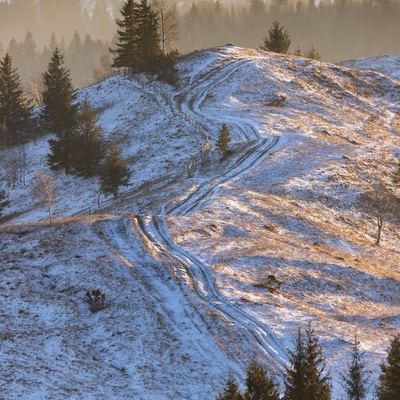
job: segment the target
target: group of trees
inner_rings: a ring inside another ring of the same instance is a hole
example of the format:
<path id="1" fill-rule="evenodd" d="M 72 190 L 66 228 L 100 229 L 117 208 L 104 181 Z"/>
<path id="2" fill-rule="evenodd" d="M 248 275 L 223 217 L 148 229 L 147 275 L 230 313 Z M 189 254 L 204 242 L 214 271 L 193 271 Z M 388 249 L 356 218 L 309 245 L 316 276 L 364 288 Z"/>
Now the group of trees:
<path id="1" fill-rule="evenodd" d="M 41 112 L 41 119 L 47 130 L 55 134 L 55 138 L 49 140 L 50 148 L 48 159 L 50 167 L 54 170 L 63 169 L 67 174 L 72 172 L 85 177 L 100 175 L 103 193 L 108 194 L 112 193 L 116 198 L 120 185 L 127 185 L 130 175 L 126 163 L 122 160 L 120 151 L 115 144 L 107 144 L 104 137 L 104 133 L 98 122 L 98 116 L 87 98 L 77 105 L 68 69 L 65 68 L 62 53 L 56 48 L 53 54 L 47 70 L 43 75 L 44 88 L 43 97 L 43 106 Z"/>
<path id="2" fill-rule="evenodd" d="M 173 50 L 167 53 L 168 38 L 171 38 L 174 28 L 171 9 L 165 7 L 163 0 L 159 0 L 152 6 L 145 0 L 127 0 L 121 8 L 121 19 L 117 19 L 116 23 L 118 27 L 116 43 L 116 48 L 111 50 L 114 56 L 113 62 L 112 66 L 116 68 L 126 68 L 132 73 L 162 73 L 172 68 L 174 59 L 177 53 Z"/>
<path id="3" fill-rule="evenodd" d="M 72 38 L 68 43 L 64 38 L 58 39 L 54 32 L 50 35 L 46 44 L 42 48 L 37 44 L 36 40 L 31 31 L 27 31 L 22 41 L 17 41 L 16 37 L 12 37 L 7 46 L 1 44 L 0 39 L 0 57 L 4 56 L 5 52 L 9 53 L 13 60 L 14 65 L 17 66 L 22 83 L 30 90 L 32 84 L 36 83 L 43 70 L 45 69 L 56 46 L 64 55 L 66 64 L 71 73 L 72 81 L 75 87 L 84 87 L 95 78 L 94 71 L 102 67 L 101 62 L 101 58 L 108 54 L 108 50 L 111 40 L 99 39 L 94 39 L 88 34 L 82 39 L 78 31 L 74 33 Z"/>
<path id="4" fill-rule="evenodd" d="M 322 347 L 320 345 L 313 328 L 309 325 L 304 332 L 300 329 L 296 338 L 294 351 L 289 351 L 290 365 L 286 370 L 284 378 L 284 390 L 283 397 L 280 397 L 277 385 L 262 365 L 254 360 L 249 363 L 246 369 L 245 391 L 242 393 L 236 380 L 233 376 L 229 376 L 217 400 L 331 400 L 331 376 L 327 371 Z M 347 367 L 347 372 L 341 375 L 346 399 L 351 400 L 365 400 L 372 386 L 369 379 L 370 372 L 364 359 L 364 354 L 360 349 L 360 344 L 356 336 L 352 348 L 352 357 Z M 391 339 L 386 362 L 381 364 L 381 373 L 379 377 L 379 383 L 375 389 L 377 400 L 398 400 L 400 393 L 400 333 Z"/>
<path id="5" fill-rule="evenodd" d="M 399 52 L 396 38 L 399 34 L 400 4 L 397 0 L 374 1 L 370 0 L 318 0 L 252 0 L 224 2 L 217 0 L 208 1 L 200 0 L 194 1 L 148 0 L 153 12 L 157 12 L 158 33 L 160 40 L 161 53 L 166 54 L 177 48 L 183 53 L 231 42 L 244 47 L 258 47 L 268 28 L 275 21 L 279 21 L 290 30 L 293 49 L 288 49 L 298 55 L 308 55 L 318 48 L 326 61 L 340 61 L 351 58 Z M 0 25 L 2 29 L 0 40 L 0 58 L 7 51 L 12 57 L 19 70 L 23 83 L 31 81 L 47 64 L 56 45 L 63 53 L 75 87 L 81 87 L 92 78 L 93 68 L 99 68 L 99 58 L 107 54 L 109 46 L 118 51 L 116 28 L 114 21 L 124 1 L 98 0 L 94 2 L 82 2 L 78 0 L 13 0 L 0 3 Z M 25 27 L 23 31 L 15 26 Z"/>

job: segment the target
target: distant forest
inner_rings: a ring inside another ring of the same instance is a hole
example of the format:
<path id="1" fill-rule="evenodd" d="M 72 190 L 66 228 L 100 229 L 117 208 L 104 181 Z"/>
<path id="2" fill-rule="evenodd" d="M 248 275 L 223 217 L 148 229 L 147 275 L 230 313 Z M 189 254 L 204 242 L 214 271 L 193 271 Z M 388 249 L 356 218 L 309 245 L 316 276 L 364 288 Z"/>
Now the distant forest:
<path id="1" fill-rule="evenodd" d="M 324 61 L 337 62 L 355 58 L 400 52 L 400 0 L 306 0 L 302 1 L 280 0 L 254 0 L 218 1 L 212 0 L 180 1 L 168 0 L 175 14 L 179 32 L 175 44 L 176 49 L 183 54 L 198 49 L 203 49 L 227 43 L 245 47 L 259 47 L 275 19 L 289 31 L 291 39 L 290 53 L 302 49 L 306 54 L 314 44 Z M 94 69 L 102 69 L 110 58 L 109 49 L 115 40 L 116 30 L 115 20 L 118 16 L 123 0 L 0 0 L 0 58 L 7 50 L 11 55 L 23 82 L 28 82 L 44 71 L 49 61 L 53 47 L 58 46 L 65 55 L 66 66 L 70 69 L 74 87 L 82 87 L 92 82 Z"/>

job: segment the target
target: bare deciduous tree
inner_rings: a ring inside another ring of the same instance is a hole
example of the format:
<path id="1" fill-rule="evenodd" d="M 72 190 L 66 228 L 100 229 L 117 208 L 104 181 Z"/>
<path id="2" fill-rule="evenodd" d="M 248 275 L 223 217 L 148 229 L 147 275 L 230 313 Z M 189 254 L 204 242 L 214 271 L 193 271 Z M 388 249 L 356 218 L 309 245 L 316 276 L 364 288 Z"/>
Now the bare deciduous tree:
<path id="1" fill-rule="evenodd" d="M 42 105 L 43 103 L 43 98 L 44 86 L 43 79 L 41 74 L 37 74 L 28 82 L 27 87 L 27 93 L 29 97 L 33 100 L 34 105 L 38 107 Z"/>
<path id="2" fill-rule="evenodd" d="M 42 171 L 37 172 L 35 185 L 33 187 L 32 192 L 35 197 L 39 200 L 41 204 L 45 204 L 48 210 L 49 216 L 50 225 L 53 225 L 53 214 L 52 209 L 57 197 L 56 188 L 54 182 L 52 178 Z"/>
<path id="3" fill-rule="evenodd" d="M 153 5 L 158 14 L 159 22 L 159 27 L 161 43 L 162 50 L 164 54 L 166 54 L 171 51 L 176 50 L 175 43 L 178 37 L 178 31 L 177 12 L 175 8 L 166 0 L 153 0 Z"/>
<path id="4" fill-rule="evenodd" d="M 380 244 L 382 229 L 385 222 L 392 220 L 396 217 L 396 213 L 399 209 L 399 200 L 392 191 L 387 188 L 382 182 L 378 182 L 371 190 L 363 194 L 360 199 L 360 204 L 368 214 L 369 214 L 376 220 L 377 228 L 377 234 L 376 245 Z"/>
<path id="5" fill-rule="evenodd" d="M 100 66 L 95 66 L 93 69 L 93 79 L 94 83 L 99 83 L 110 77 L 114 74 L 114 70 L 111 66 L 112 62 L 111 56 L 108 53 L 104 54 L 100 57 Z"/>
<path id="6" fill-rule="evenodd" d="M 5 172 L 5 178 L 8 184 L 8 186 L 12 186 L 14 190 L 18 181 L 25 186 L 26 182 L 26 173 L 28 165 L 28 156 L 25 145 L 20 146 L 8 149 L 4 154 L 2 161 L 3 168 Z"/>

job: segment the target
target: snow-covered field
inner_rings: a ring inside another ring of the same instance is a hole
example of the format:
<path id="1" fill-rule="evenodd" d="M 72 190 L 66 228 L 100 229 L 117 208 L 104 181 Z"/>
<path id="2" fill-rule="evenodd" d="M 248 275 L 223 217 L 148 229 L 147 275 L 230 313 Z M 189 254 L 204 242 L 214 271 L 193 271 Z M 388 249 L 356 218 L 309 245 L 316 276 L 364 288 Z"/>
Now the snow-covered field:
<path id="1" fill-rule="evenodd" d="M 230 371 L 242 379 L 247 361 L 255 356 L 264 362 L 279 383 L 297 330 L 311 321 L 324 349 L 333 378 L 335 398 L 342 396 L 339 377 L 345 370 L 354 333 L 359 336 L 375 380 L 391 334 L 400 329 L 400 281 L 398 224 L 385 223 L 381 246 L 375 246 L 375 223 L 358 205 L 357 199 L 379 178 L 390 187 L 400 156 L 400 83 L 380 74 L 249 49 L 226 46 L 184 56 L 178 64 L 179 84 L 174 88 L 143 76 L 131 81 L 119 76 L 81 91 L 100 112 L 100 122 L 108 138 L 119 143 L 133 170 L 131 184 L 117 201 L 102 196 L 98 209 L 98 182 L 59 174 L 53 175 L 58 188 L 54 227 L 48 227 L 45 210 L 30 194 L 38 169 L 49 173 L 45 164 L 48 136 L 28 145 L 29 167 L 26 186 L 19 184 L 10 192 L 12 203 L 0 221 L 1 274 L 0 293 L 3 307 L 0 313 L 2 374 L 0 390 L 5 399 L 197 399 L 214 398 Z M 223 159 L 214 148 L 222 122 L 232 131 L 231 155 Z M 108 308 L 93 314 L 85 302 L 85 291 L 98 288 L 106 294 Z M 194 177 L 188 177 L 188 163 L 199 160 L 208 139 L 214 150 L 198 164 Z"/>

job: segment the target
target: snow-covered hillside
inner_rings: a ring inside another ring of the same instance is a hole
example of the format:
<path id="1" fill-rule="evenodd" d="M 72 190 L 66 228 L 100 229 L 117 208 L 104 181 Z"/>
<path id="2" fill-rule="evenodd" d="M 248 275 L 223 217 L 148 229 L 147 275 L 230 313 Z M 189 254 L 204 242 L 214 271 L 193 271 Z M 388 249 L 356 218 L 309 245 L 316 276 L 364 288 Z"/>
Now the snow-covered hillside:
<path id="1" fill-rule="evenodd" d="M 365 58 L 361 58 L 347 61 L 339 63 L 340 65 L 350 68 L 366 70 L 370 70 L 374 71 L 379 72 L 392 78 L 400 81 L 400 55 L 384 55 L 386 56 L 381 56 Z"/>
<path id="2" fill-rule="evenodd" d="M 29 144 L 28 184 L 11 191 L 12 204 L 0 220 L 1 282 L 1 323 L 3 372 L 0 389 L 5 398 L 54 399 L 214 399 L 230 371 L 242 379 L 247 361 L 255 356 L 264 362 L 279 383 L 297 330 L 311 321 L 326 352 L 328 366 L 333 375 L 335 398 L 342 394 L 338 375 L 344 371 L 356 331 L 375 378 L 391 335 L 400 329 L 399 225 L 385 223 L 381 246 L 375 246 L 375 221 L 358 206 L 358 197 L 379 179 L 390 187 L 400 154 L 400 83 L 380 74 L 249 49 L 227 46 L 186 55 L 178 62 L 179 80 L 176 88 L 140 76 L 132 81 L 119 76 L 81 91 L 100 112 L 100 122 L 109 138 L 120 143 L 133 171 L 131 185 L 117 201 L 102 198 L 98 208 L 98 183 L 60 174 L 54 175 L 59 194 L 55 208 L 56 224 L 49 228 L 45 210 L 30 196 L 36 170 L 44 170 L 48 136 Z M 92 314 L 85 302 L 85 291 L 99 288 L 105 293 L 108 308 Z M 223 158 L 214 148 L 222 124 L 227 123 L 232 135 L 231 154 Z M 201 154 L 209 140 L 213 149 L 207 157 Z M 188 177 L 189 163 L 197 164 L 194 176 Z"/>

